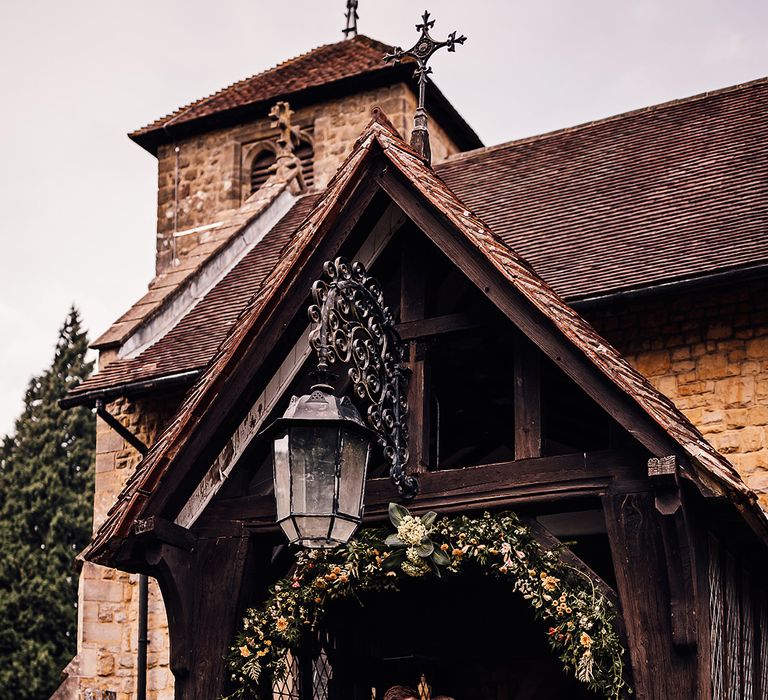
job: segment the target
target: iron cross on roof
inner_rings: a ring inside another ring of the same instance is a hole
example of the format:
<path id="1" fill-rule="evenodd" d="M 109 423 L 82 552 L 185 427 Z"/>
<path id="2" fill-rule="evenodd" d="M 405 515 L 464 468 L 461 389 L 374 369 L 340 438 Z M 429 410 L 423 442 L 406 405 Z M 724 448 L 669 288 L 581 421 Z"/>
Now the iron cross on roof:
<path id="1" fill-rule="evenodd" d="M 346 27 L 343 31 L 345 38 L 350 38 L 350 35 L 357 36 L 358 32 L 357 23 L 359 16 L 357 9 L 358 7 L 358 0 L 347 0 Z"/>
<path id="2" fill-rule="evenodd" d="M 411 49 L 404 51 L 399 47 L 394 47 L 393 51 L 384 57 L 384 61 L 388 63 L 396 63 L 406 58 L 414 58 L 417 64 L 414 75 L 418 80 L 419 89 L 418 104 L 414 119 L 414 127 L 411 138 L 411 145 L 429 162 L 431 158 L 425 106 L 425 94 L 428 77 L 432 72 L 432 68 L 427 65 L 430 58 L 440 48 L 447 47 L 449 52 L 455 52 L 456 44 L 464 44 L 467 38 L 463 35 L 456 37 L 456 31 L 451 32 L 446 41 L 435 41 L 430 35 L 428 31 L 434 27 L 435 21 L 430 19 L 430 13 L 426 10 L 422 17 L 422 22 L 416 25 L 416 29 L 421 32 L 421 37 Z"/>

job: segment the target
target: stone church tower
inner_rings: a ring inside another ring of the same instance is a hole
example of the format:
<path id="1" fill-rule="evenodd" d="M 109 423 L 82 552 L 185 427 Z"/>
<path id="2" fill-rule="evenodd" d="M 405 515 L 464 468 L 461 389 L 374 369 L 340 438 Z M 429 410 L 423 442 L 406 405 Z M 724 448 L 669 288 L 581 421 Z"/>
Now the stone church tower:
<path id="1" fill-rule="evenodd" d="M 100 374 L 117 359 L 142 364 L 142 353 L 197 301 L 197 295 L 209 288 L 238 260 L 243 243 L 232 238 L 233 221 L 242 223 L 260 212 L 273 193 L 279 132 L 268 114 L 278 101 L 290 102 L 294 154 L 300 161 L 304 194 L 323 190 L 370 119 L 371 107 L 380 104 L 399 131 L 409 132 L 417 100 L 412 65 L 386 66 L 381 59 L 392 48 L 361 35 L 318 48 L 193 103 L 129 135 L 158 160 L 158 184 L 156 276 L 147 295 L 92 345 L 99 351 Z M 58 699 L 125 700 L 136 697 L 139 592 L 138 577 L 86 563 L 81 571 L 77 655 L 65 670 L 66 679 L 54 697 Z M 89 397 L 101 407 L 101 416 L 117 421 L 148 447 L 173 413 L 197 369 L 144 382 L 131 380 L 130 373 Z M 141 453 L 100 417 L 97 428 L 94 530 L 99 527 L 140 459 Z M 173 697 L 173 677 L 168 667 L 169 653 L 166 616 L 159 592 L 151 581 L 149 595 L 147 670 L 147 698 L 168 700 Z M 434 85 L 429 84 L 433 161 L 482 145 L 477 136 Z"/>

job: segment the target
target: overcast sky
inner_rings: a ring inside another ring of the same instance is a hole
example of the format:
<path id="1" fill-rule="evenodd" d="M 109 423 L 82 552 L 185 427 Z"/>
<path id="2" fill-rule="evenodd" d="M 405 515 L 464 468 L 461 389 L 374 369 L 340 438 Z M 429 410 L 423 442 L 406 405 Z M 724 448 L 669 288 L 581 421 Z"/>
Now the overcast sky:
<path id="1" fill-rule="evenodd" d="M 0 64 L 2 91 L 0 114 L 0 207 L 2 211 L 0 273 L 0 436 L 12 429 L 29 378 L 49 364 L 58 329 L 73 301 L 80 308 L 92 339 L 143 293 L 154 269 L 156 159 L 126 138 L 126 133 L 193 100 L 304 51 L 340 39 L 346 0 L 130 0 L 0 0 Z M 426 4 L 437 21 L 434 34 L 439 39 L 455 28 L 470 38 L 462 48 L 433 58 L 435 81 L 487 144 L 494 144 L 733 84 L 768 75 L 768 3 L 764 0 L 435 0 L 424 3 L 402 0 L 360 0 L 360 32 L 408 48 L 416 37 L 414 26 Z"/>

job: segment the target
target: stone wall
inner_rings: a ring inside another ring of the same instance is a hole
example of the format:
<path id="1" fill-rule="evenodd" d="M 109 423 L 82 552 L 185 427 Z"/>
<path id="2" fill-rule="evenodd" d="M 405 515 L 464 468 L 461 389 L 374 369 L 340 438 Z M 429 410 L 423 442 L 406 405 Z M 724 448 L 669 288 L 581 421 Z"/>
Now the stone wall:
<path id="1" fill-rule="evenodd" d="M 165 270 L 173 260 L 195 246 L 203 233 L 193 229 L 219 221 L 241 206 L 250 193 L 250 164 L 261 142 L 275 138 L 276 134 L 265 111 L 264 118 L 233 127 L 213 131 L 160 147 L 158 151 L 158 175 L 157 272 Z M 292 120 L 314 147 L 315 189 L 323 189 L 346 157 L 370 119 L 370 109 L 378 104 L 405 138 L 409 137 L 417 98 L 407 85 L 400 83 L 389 86 L 298 109 Z M 430 131 L 434 163 L 459 150 L 439 125 L 430 119 Z"/>
<path id="2" fill-rule="evenodd" d="M 69 677 L 56 698 L 76 700 L 86 697 L 107 697 L 106 691 L 115 693 L 115 700 L 128 700 L 135 697 L 138 618 L 138 576 L 85 562 L 81 572 L 79 588 L 78 654 L 64 671 Z M 138 464 L 140 455 L 101 420 L 97 418 L 94 531 L 100 526 L 123 486 Z M 149 589 L 147 696 L 149 700 L 173 700 L 173 678 L 168 666 L 169 648 L 166 617 L 159 589 L 151 578 Z M 160 401 L 146 400 L 131 402 L 120 400 L 109 405 L 107 409 L 146 444 L 151 445 L 163 423 L 178 404 L 178 396 Z"/>
<path id="3" fill-rule="evenodd" d="M 584 314 L 602 334 L 622 352 L 628 360 L 662 392 L 672 399 L 701 431 L 711 444 L 731 461 L 748 485 L 759 494 L 763 507 L 768 508 L 768 327 L 768 281 L 763 280 L 730 285 L 707 290 L 670 295 L 654 300 L 630 302 L 611 308 L 588 311 Z"/>

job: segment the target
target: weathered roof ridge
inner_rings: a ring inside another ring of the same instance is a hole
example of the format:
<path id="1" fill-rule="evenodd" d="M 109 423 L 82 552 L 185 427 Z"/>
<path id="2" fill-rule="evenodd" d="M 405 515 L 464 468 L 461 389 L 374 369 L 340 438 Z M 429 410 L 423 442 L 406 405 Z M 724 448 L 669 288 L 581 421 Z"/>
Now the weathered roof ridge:
<path id="1" fill-rule="evenodd" d="M 289 187 L 290 183 L 283 182 L 272 176 L 263 186 L 236 211 L 211 227 L 197 246 L 187 254 L 179 258 L 178 264 L 159 274 L 148 284 L 148 291 L 91 344 L 91 348 L 103 350 L 122 346 L 143 327 L 154 319 L 198 279 L 206 271 L 219 264 L 223 256 L 240 238 L 249 225 L 266 213 Z M 148 344 L 143 342 L 139 345 L 143 348 Z M 137 350 L 133 347 L 130 352 Z"/>
<path id="2" fill-rule="evenodd" d="M 316 47 L 279 63 L 269 68 L 241 79 L 177 109 L 170 113 L 157 119 L 152 122 L 129 133 L 129 137 L 135 138 L 151 131 L 170 126 L 193 109 L 227 92 L 244 86 L 256 78 L 265 77 L 280 71 L 317 53 L 343 42 L 331 42 Z M 362 34 L 358 34 L 350 40 L 365 44 L 369 47 L 380 50 L 383 54 L 391 50 L 391 46 Z"/>
<path id="3" fill-rule="evenodd" d="M 508 148 L 537 142 L 581 131 L 645 114 L 661 111 L 683 105 L 729 94 L 760 85 L 768 85 L 768 76 L 745 82 L 695 94 L 684 98 L 678 98 L 581 123 L 575 125 L 512 140 L 498 144 L 452 154 L 436 165 L 436 169 L 440 171 L 440 166 L 458 161 L 471 159 Z"/>
<path id="4" fill-rule="evenodd" d="M 237 356 L 238 349 L 272 303 L 304 250 L 312 244 L 323 220 L 350 185 L 374 142 L 378 143 L 386 157 L 431 204 L 466 237 L 489 262 L 611 381 L 632 399 L 673 439 L 698 467 L 718 483 L 756 508 L 756 497 L 725 458 L 714 450 L 695 427 L 668 398 L 660 393 L 641 375 L 575 311 L 566 304 L 537 274 L 461 203 L 434 171 L 408 146 L 379 109 L 374 109 L 372 120 L 318 202 L 300 226 L 270 275 L 230 331 L 216 355 L 190 391 L 177 412 L 131 477 L 90 544 L 80 556 L 96 563 L 109 563 L 111 554 L 130 533 L 130 528 L 182 449 L 188 435 L 200 422 L 205 412 L 197 408 L 211 401 L 228 377 L 227 367 Z"/>

